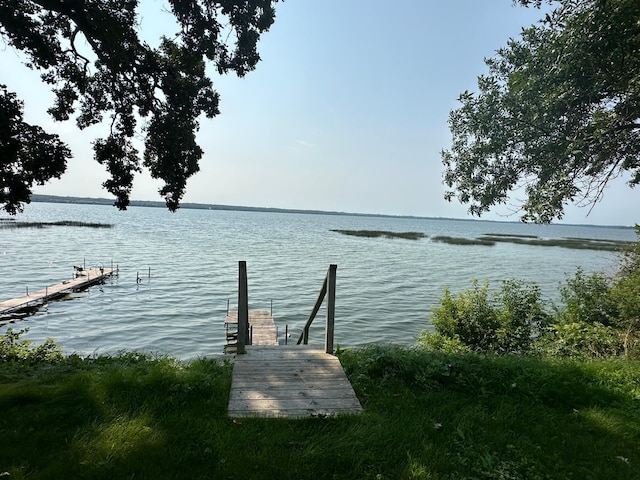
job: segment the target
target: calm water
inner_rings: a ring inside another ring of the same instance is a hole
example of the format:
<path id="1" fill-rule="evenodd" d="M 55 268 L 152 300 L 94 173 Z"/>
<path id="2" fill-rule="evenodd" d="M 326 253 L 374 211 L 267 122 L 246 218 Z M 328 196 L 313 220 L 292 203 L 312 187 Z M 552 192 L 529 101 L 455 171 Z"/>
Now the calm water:
<path id="1" fill-rule="evenodd" d="M 65 353 L 106 354 L 124 350 L 165 353 L 184 359 L 221 353 L 224 335 L 223 322 L 229 298 L 234 308 L 237 296 L 238 260 L 247 260 L 250 308 L 269 308 L 273 300 L 273 314 L 283 337 L 286 324 L 296 340 L 314 304 L 329 264 L 337 263 L 336 344 L 346 347 L 375 342 L 413 343 L 413 336 L 428 326 L 429 308 L 437 303 L 445 284 L 455 292 L 469 287 L 473 278 L 493 280 L 496 289 L 503 278 L 518 278 L 539 283 L 546 298 L 556 299 L 559 282 L 579 265 L 586 271 L 614 272 L 617 258 L 613 253 L 548 247 L 499 244 L 492 247 L 447 245 L 425 239 L 417 241 L 348 237 L 329 230 L 334 229 L 359 229 L 405 231 L 473 238 L 486 233 L 532 234 L 547 238 L 579 237 L 636 240 L 632 229 L 553 225 L 543 226 L 492 222 L 194 210 L 181 210 L 176 215 L 159 208 L 132 208 L 125 213 L 108 206 L 33 203 L 17 219 L 25 221 L 73 220 L 114 224 L 112 229 L 57 227 L 42 229 L 0 229 L 0 301 L 23 295 L 27 286 L 31 292 L 73 276 L 72 265 L 119 265 L 120 277 L 63 301 L 51 302 L 46 309 L 11 326 L 15 329 L 29 327 L 28 338 L 38 342 L 51 336 L 64 346 Z M 322 310 L 311 331 L 311 343 L 323 345 Z M 143 281 L 136 283 L 138 271 Z"/>

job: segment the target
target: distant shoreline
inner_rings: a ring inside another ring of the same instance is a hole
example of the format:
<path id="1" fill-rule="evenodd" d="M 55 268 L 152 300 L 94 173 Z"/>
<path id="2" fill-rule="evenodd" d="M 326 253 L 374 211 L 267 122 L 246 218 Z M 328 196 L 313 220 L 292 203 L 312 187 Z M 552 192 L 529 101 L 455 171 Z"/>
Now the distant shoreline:
<path id="1" fill-rule="evenodd" d="M 214 204 L 207 204 L 187 202 L 180 203 L 180 209 L 216 210 L 223 211 L 243 211 L 252 212 L 302 214 L 348 216 L 383 218 L 410 219 L 439 220 L 450 220 L 459 221 L 505 223 L 523 223 L 519 221 L 499 220 L 486 220 L 478 218 L 429 217 L 406 215 L 374 214 L 316 210 L 292 209 L 265 207 L 237 206 Z M 101 205 L 113 206 L 114 200 L 103 198 L 62 196 L 34 194 L 31 197 L 32 202 Z M 158 201 L 131 200 L 129 207 L 141 207 L 166 208 L 166 203 Z M 584 226 L 600 228 L 633 228 L 633 226 L 583 224 L 560 224 L 556 223 L 551 225 Z"/>

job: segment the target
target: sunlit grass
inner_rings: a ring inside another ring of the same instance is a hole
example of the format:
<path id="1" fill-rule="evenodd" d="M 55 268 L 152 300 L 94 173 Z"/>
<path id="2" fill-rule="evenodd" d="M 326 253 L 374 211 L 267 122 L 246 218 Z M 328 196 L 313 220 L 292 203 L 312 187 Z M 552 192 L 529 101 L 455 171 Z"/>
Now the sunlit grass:
<path id="1" fill-rule="evenodd" d="M 169 478 L 389 479 L 404 478 L 439 479 L 635 479 L 640 461 L 640 362 L 621 359 L 582 363 L 577 361 L 470 355 L 449 355 L 396 347 L 375 346 L 338 353 L 365 411 L 361 415 L 290 420 L 282 419 L 228 419 L 226 412 L 233 365 L 209 358 L 183 364 L 169 358 L 152 358 L 128 354 L 112 358 L 80 359 L 76 357 L 32 366 L 11 362 L 0 363 L 0 473 L 7 472 L 9 479 L 126 478 L 164 479 Z"/>

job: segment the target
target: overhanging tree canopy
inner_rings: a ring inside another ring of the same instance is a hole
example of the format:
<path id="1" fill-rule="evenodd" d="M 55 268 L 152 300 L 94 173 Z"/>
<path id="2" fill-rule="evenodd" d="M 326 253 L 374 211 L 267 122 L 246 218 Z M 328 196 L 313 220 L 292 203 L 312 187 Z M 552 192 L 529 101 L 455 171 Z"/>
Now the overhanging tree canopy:
<path id="1" fill-rule="evenodd" d="M 42 72 L 42 80 L 51 85 L 56 101 L 48 111 L 55 120 L 67 120 L 75 113 L 77 126 L 82 129 L 107 119 L 110 124 L 109 136 L 94 141 L 94 159 L 104 165 L 110 176 L 102 185 L 116 197 L 115 205 L 122 209 L 127 207 L 135 173 L 147 167 L 152 177 L 165 182 L 159 192 L 171 211 L 177 209 L 189 177 L 198 171 L 198 163 L 203 153 L 195 139 L 200 114 L 210 118 L 218 114 L 219 97 L 205 69 L 208 62 L 214 65 L 218 74 L 234 72 L 241 77 L 255 68 L 260 58 L 256 48 L 261 34 L 270 28 L 275 18 L 274 4 L 279 0 L 165 0 L 178 26 L 178 32 L 167 32 L 156 48 L 139 38 L 138 0 L 0 0 L 0 39 L 26 55 L 28 67 Z M 38 127 L 25 124 L 22 119 L 22 103 L 4 85 L 0 85 L 0 208 L 15 214 L 30 198 L 32 185 L 61 177 L 71 152 L 56 135 L 48 135 Z M 141 129 L 144 137 L 144 152 L 142 160 L 132 140 Z M 141 128 L 138 124 L 141 119 L 145 122 Z"/>
<path id="2" fill-rule="evenodd" d="M 444 182 L 449 188 L 444 197 L 449 200 L 455 197 L 469 205 L 470 213 L 479 216 L 496 204 L 508 202 L 510 193 L 523 187 L 526 197 L 520 206 L 523 219 L 546 223 L 561 217 L 566 203 L 593 205 L 602 198 L 606 185 L 614 178 L 628 173 L 630 187 L 640 183 L 640 2 L 636 0 L 563 0 L 559 1 L 519 0 L 525 6 L 551 4 L 553 8 L 540 23 L 523 30 L 519 39 L 513 39 L 492 58 L 485 60 L 490 72 L 478 78 L 478 93 L 463 92 L 459 97 L 462 107 L 450 113 L 452 148 L 441 153 L 445 167 Z"/>

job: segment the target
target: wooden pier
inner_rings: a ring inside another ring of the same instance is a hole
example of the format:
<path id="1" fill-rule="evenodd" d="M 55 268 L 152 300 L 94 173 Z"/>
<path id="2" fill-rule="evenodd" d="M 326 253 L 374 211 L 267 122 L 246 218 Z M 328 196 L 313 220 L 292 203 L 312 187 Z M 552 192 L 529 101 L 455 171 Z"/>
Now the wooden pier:
<path id="1" fill-rule="evenodd" d="M 31 293 L 27 292 L 26 295 L 5 301 L 0 303 L 0 315 L 5 315 L 18 312 L 32 308 L 36 308 L 44 304 L 49 301 L 69 293 L 83 290 L 94 284 L 101 283 L 105 279 L 117 273 L 117 269 L 109 268 L 92 268 L 88 269 L 79 269 L 76 273 L 76 277 Z"/>
<path id="2" fill-rule="evenodd" d="M 333 355 L 333 325 L 334 321 L 336 266 L 331 264 L 312 314 L 303 329 L 298 346 L 278 346 L 277 332 L 270 310 L 248 310 L 246 275 L 246 262 L 240 262 L 238 311 L 228 311 L 225 325 L 237 327 L 231 334 L 227 333 L 227 339 L 232 338 L 235 344 L 225 352 L 234 352 L 234 365 L 228 411 L 230 417 L 282 417 L 291 418 L 361 413 L 362 408 L 338 358 Z M 319 309 L 325 296 L 327 297 L 327 312 L 324 350 L 307 348 L 309 328 Z"/>
<path id="3" fill-rule="evenodd" d="M 250 345 L 278 345 L 277 330 L 272 314 L 269 310 L 248 310 L 249 333 Z M 238 310 L 229 310 L 225 320 L 225 327 L 230 328 L 237 329 L 238 319 Z"/>
<path id="4" fill-rule="evenodd" d="M 234 366 L 228 413 L 232 417 L 284 417 L 289 418 L 359 413 L 362 409 L 351 385 L 343 370 L 338 358 L 319 349 L 311 349 L 300 346 L 254 346 L 248 348 L 246 354 L 236 356 Z"/>

